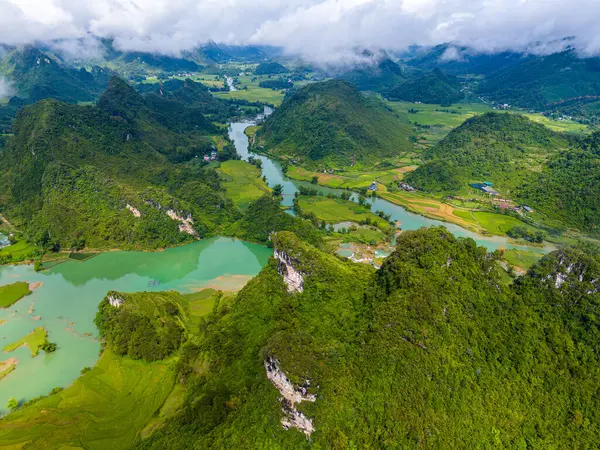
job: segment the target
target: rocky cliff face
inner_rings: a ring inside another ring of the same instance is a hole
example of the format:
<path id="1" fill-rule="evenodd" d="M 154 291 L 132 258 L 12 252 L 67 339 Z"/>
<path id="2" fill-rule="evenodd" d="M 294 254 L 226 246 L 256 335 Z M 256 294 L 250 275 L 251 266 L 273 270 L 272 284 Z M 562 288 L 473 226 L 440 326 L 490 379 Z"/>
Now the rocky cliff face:
<path id="1" fill-rule="evenodd" d="M 280 367 L 279 361 L 269 356 L 264 362 L 267 377 L 278 390 L 281 395 L 280 401 L 282 406 L 283 416 L 281 420 L 282 425 L 285 429 L 296 428 L 303 432 L 308 438 L 314 430 L 312 419 L 308 418 L 301 412 L 296 409 L 296 404 L 300 403 L 304 401 L 314 402 L 317 397 L 313 394 L 309 394 L 305 386 L 295 387 L 283 372 Z M 310 380 L 306 380 L 306 386 L 310 385 Z"/>
<path id="2" fill-rule="evenodd" d="M 278 272 L 284 277 L 284 281 L 290 293 L 299 292 L 299 293 L 303 292 L 304 280 L 303 275 L 293 266 L 299 262 L 291 258 L 285 251 L 276 249 L 274 251 L 274 257 L 279 261 L 278 268 Z"/>

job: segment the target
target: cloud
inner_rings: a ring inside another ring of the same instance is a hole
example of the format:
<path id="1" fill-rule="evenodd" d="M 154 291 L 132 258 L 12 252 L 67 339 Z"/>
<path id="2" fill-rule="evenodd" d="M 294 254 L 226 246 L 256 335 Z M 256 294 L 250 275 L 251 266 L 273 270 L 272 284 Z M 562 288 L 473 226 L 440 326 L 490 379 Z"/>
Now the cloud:
<path id="1" fill-rule="evenodd" d="M 597 0 L 432 0 L 110 0 L 0 0 L 0 42 L 11 44 L 58 40 L 68 53 L 79 54 L 89 50 L 90 36 L 114 38 L 115 45 L 121 49 L 174 54 L 191 49 L 209 40 L 231 44 L 265 44 L 283 47 L 288 53 L 300 55 L 309 60 L 320 62 L 350 61 L 355 57 L 355 48 L 383 48 L 400 51 L 413 44 L 432 45 L 449 42 L 458 47 L 467 46 L 481 52 L 495 52 L 507 50 L 546 53 L 562 49 L 568 44 L 586 56 L 600 54 L 600 35 L 596 32 L 600 17 Z M 87 45 L 68 44 L 73 40 Z"/>
<path id="2" fill-rule="evenodd" d="M 5 78 L 0 76 L 0 98 L 6 98 L 15 95 L 15 91 L 13 88 L 12 84 L 8 82 Z"/>

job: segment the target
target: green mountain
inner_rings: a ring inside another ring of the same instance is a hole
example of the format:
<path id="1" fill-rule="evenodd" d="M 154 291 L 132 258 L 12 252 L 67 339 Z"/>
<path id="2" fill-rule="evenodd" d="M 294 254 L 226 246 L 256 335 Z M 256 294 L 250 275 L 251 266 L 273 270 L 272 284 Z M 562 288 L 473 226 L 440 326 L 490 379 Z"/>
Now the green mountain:
<path id="1" fill-rule="evenodd" d="M 19 96 L 31 102 L 46 98 L 52 98 L 67 102 L 90 101 L 95 100 L 107 86 L 110 79 L 114 73 L 108 69 L 94 66 L 89 71 L 84 68 L 78 69 L 65 63 L 56 56 L 42 51 L 34 47 L 29 46 L 13 50 L 6 56 L 0 68 L 1 72 L 14 84 Z"/>
<path id="2" fill-rule="evenodd" d="M 16 227 L 24 232 L 26 238 L 46 250 L 113 247 L 126 248 L 161 248 L 221 233 L 267 243 L 271 231 L 294 230 L 310 242 L 319 244 L 320 234 L 305 221 L 289 216 L 280 209 L 278 201 L 269 197 L 257 200 L 242 214 L 227 196 L 219 175 L 215 170 L 206 168 L 202 156 L 217 150 L 214 142 L 226 140 L 224 129 L 216 127 L 198 110 L 198 106 L 155 94 L 141 95 L 121 79 L 113 78 L 95 106 L 79 106 L 47 99 L 23 108 L 18 114 L 14 124 L 14 135 L 8 139 L 0 161 L 0 208 Z M 216 154 L 221 161 L 236 156 L 228 146 Z M 192 92 L 198 86 L 188 85 Z"/>
<path id="3" fill-rule="evenodd" d="M 423 156 L 425 163 L 407 177 L 407 182 L 425 191 L 451 193 L 466 192 L 469 183 L 491 181 L 501 194 L 532 207 L 558 225 L 578 228 L 588 233 L 597 234 L 600 217 L 600 202 L 595 194 L 600 184 L 600 173 L 596 167 L 600 149 L 598 133 L 581 142 L 553 131 L 522 116 L 508 113 L 488 113 L 470 119 L 451 132 L 439 143 L 425 152 Z"/>
<path id="4" fill-rule="evenodd" d="M 291 71 L 281 64 L 276 62 L 263 62 L 258 65 L 254 70 L 255 75 L 266 75 L 277 74 L 288 73 Z"/>
<path id="5" fill-rule="evenodd" d="M 232 300 L 222 299 L 200 327 L 201 339 L 185 349 L 177 370 L 187 389 L 182 408 L 136 448 L 228 448 L 375 448 L 398 447 L 449 448 L 458 445 L 465 448 L 517 447 L 563 448 L 592 445 L 600 439 L 599 416 L 594 395 L 600 364 L 596 350 L 600 324 L 593 312 L 599 296 L 600 258 L 597 249 L 573 249 L 552 253 L 509 287 L 499 281 L 495 257 L 468 239 L 455 239 L 444 227 L 402 233 L 396 250 L 377 271 L 367 266 L 343 261 L 303 243 L 289 232 L 273 236 L 276 258 Z M 195 374 L 196 367 L 207 367 L 201 374 Z"/>
<path id="6" fill-rule="evenodd" d="M 433 71 L 415 79 L 396 86 L 388 90 L 384 95 L 391 100 L 398 100 L 414 102 L 441 104 L 451 104 L 459 101 L 465 96 L 461 91 L 461 84 L 455 77 L 443 74 L 439 69 L 434 69 Z"/>
<path id="7" fill-rule="evenodd" d="M 530 108 L 545 109 L 555 103 L 582 96 L 600 96 L 600 58 L 581 58 L 572 50 L 545 56 L 528 57 L 518 63 L 498 71 L 487 78 L 480 86 L 479 93 L 499 102 Z"/>
<path id="8" fill-rule="evenodd" d="M 406 81 L 406 76 L 399 65 L 390 59 L 385 55 L 379 62 L 359 65 L 352 70 L 343 74 L 341 78 L 356 85 L 361 90 L 374 91 L 383 93 L 395 88 L 398 85 Z M 365 56 L 373 56 L 369 54 Z"/>
<path id="9" fill-rule="evenodd" d="M 415 47 L 402 55 L 403 62 L 408 66 L 417 69 L 430 71 L 436 69 L 440 69 L 446 73 L 457 75 L 461 75 L 474 74 L 488 76 L 498 71 L 519 63 L 523 60 L 529 58 L 529 56 L 514 52 L 484 53 L 479 52 L 467 47 L 448 44 L 442 44 L 432 47 Z"/>
<path id="10" fill-rule="evenodd" d="M 277 156 L 293 158 L 307 165 L 316 163 L 335 166 L 350 166 L 354 156 L 357 162 L 374 163 L 386 158 L 398 156 L 412 148 L 408 138 L 411 129 L 408 124 L 404 123 L 379 100 L 362 94 L 350 83 L 338 79 L 324 82 L 314 83 L 300 89 L 285 99 L 283 103 L 265 122 L 258 135 L 269 152 Z"/>
<path id="11" fill-rule="evenodd" d="M 539 173 L 525 181 L 519 188 L 517 192 L 518 197 L 529 204 L 542 211 L 549 217 L 561 223 L 578 228 L 597 236 L 600 234 L 600 202 L 597 195 L 600 184 L 600 167 L 598 163 L 600 156 L 600 132 L 596 132 L 581 143 L 552 155 Z"/>

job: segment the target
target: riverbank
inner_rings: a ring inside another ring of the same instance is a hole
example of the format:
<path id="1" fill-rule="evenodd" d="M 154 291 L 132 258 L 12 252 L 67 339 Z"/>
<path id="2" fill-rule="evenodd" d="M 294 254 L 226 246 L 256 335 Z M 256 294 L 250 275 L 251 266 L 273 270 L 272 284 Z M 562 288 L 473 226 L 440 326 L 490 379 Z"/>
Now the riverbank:
<path id="1" fill-rule="evenodd" d="M 133 292 L 173 290 L 184 293 L 193 293 L 207 287 L 216 287 L 227 291 L 239 289 L 262 269 L 272 254 L 272 250 L 262 245 L 222 237 L 208 239 L 158 252 L 111 251 L 102 253 L 84 262 L 70 260 L 37 273 L 31 265 L 0 266 L 0 287 L 20 281 L 43 284 L 9 308 L 0 310 L 0 322 L 4 321 L 0 338 L 0 348 L 25 337 L 35 328 L 44 327 L 48 333 L 48 340 L 57 344 L 57 350 L 51 354 L 41 353 L 33 359 L 26 348 L 18 348 L 13 352 L 20 364 L 0 382 L 0 414 L 4 412 L 8 398 L 15 397 L 21 401 L 48 394 L 53 388 L 68 386 L 79 377 L 82 368 L 94 366 L 100 350 L 94 318 L 100 302 L 109 291 Z"/>

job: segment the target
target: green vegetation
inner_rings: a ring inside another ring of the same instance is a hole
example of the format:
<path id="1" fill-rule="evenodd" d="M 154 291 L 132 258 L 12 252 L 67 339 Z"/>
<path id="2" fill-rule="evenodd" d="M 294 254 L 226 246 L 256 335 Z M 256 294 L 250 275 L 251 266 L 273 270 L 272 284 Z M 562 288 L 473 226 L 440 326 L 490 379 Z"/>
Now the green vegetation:
<path id="1" fill-rule="evenodd" d="M 223 176 L 223 185 L 226 191 L 226 196 L 231 199 L 236 206 L 242 210 L 246 210 L 250 203 L 270 192 L 270 189 L 261 177 L 261 172 L 259 168 L 245 161 L 231 160 L 222 163 L 218 170 Z"/>
<path id="2" fill-rule="evenodd" d="M 100 305 L 95 321 L 101 335 L 110 343 L 115 354 L 122 356 L 127 355 L 134 359 L 142 359 L 150 362 L 164 359 L 179 348 L 184 339 L 184 328 L 182 324 L 182 307 L 172 293 L 159 294 L 151 293 L 142 293 L 131 295 L 109 292 Z"/>
<path id="3" fill-rule="evenodd" d="M 433 71 L 415 79 L 396 86 L 387 91 L 384 95 L 391 100 L 395 100 L 450 105 L 461 100 L 465 95 L 461 90 L 461 84 L 454 76 L 444 74 L 437 68 Z"/>
<path id="4" fill-rule="evenodd" d="M 506 113 L 488 113 L 470 119 L 453 131 L 439 143 L 424 153 L 425 163 L 406 177 L 408 183 L 429 192 L 470 194 L 469 183 L 491 180 L 501 195 L 534 208 L 538 219 L 546 223 L 555 230 L 574 227 L 591 234 L 597 233 L 598 213 L 600 205 L 593 193 L 597 185 L 597 175 L 594 160 L 598 152 L 600 139 L 597 133 L 581 141 L 554 132 L 522 116 Z"/>
<path id="5" fill-rule="evenodd" d="M 274 259 L 236 296 L 223 296 L 213 289 L 185 296 L 175 293 L 119 294 L 124 302 L 117 308 L 104 299 L 98 316 L 106 317 L 106 308 L 143 318 L 158 328 L 176 319 L 185 331 L 185 341 L 169 362 L 148 363 L 115 356 L 112 333 L 107 335 L 107 347 L 97 367 L 87 372 L 71 387 L 23 407 L 2 420 L 0 445 L 30 444 L 30 448 L 52 448 L 66 445 L 95 448 L 185 449 L 190 448 L 300 448 L 309 445 L 326 448 L 401 446 L 451 447 L 458 441 L 467 448 L 527 446 L 567 448 L 597 443 L 599 414 L 592 394 L 600 370 L 600 358 L 595 351 L 600 325 L 592 312 L 600 286 L 600 249 L 591 246 L 564 249 L 545 256 L 525 275 L 508 284 L 496 260 L 533 260 L 534 256 L 511 251 L 489 254 L 469 239 L 456 239 L 442 227 L 401 233 L 396 249 L 378 270 L 325 253 L 285 231 L 270 236 L 280 261 Z M 264 361 L 275 363 L 300 395 L 315 395 L 315 400 L 287 405 L 278 400 L 281 395 L 268 378 Z M 281 422 L 296 410 L 314 426 L 310 439 L 296 428 L 284 429 Z M 292 270 L 301 276 L 301 292 L 291 292 L 281 274 Z M 109 321 L 112 330 L 137 322 L 115 316 Z"/>
<path id="6" fill-rule="evenodd" d="M 84 374 L 71 386 L 22 408 L 2 419 L 3 425 L 0 430 L 0 447 L 11 446 L 41 450 L 56 448 L 126 449 L 133 445 L 143 427 L 152 419 L 172 390 L 175 382 L 173 365 L 166 362 L 146 363 L 116 356 L 109 346 L 105 349 L 96 366 Z"/>
<path id="7" fill-rule="evenodd" d="M 249 203 L 269 191 L 255 169 L 242 162 L 229 163 L 228 159 L 236 157 L 231 147 L 224 144 L 226 130 L 212 124 L 204 115 L 216 101 L 204 88 L 188 80 L 163 83 L 164 97 L 151 92 L 141 95 L 121 80 L 114 78 L 96 106 L 76 106 L 49 100 L 24 108 L 15 122 L 15 135 L 10 139 L 0 161 L 0 205 L 13 224 L 34 247 L 23 241 L 0 251 L 0 262 L 12 262 L 34 257 L 43 251 L 119 248 L 155 249 L 187 242 L 216 234 L 248 235 L 237 222 L 244 218 L 239 208 L 246 209 Z M 212 151 L 223 165 L 221 175 L 203 161 Z"/>
<path id="8" fill-rule="evenodd" d="M 376 272 L 368 266 L 347 263 L 304 244 L 288 232 L 273 236 L 274 245 L 304 277 L 303 293 L 288 293 L 275 260 L 241 291 L 233 303 L 220 304 L 204 324 L 204 357 L 213 362 L 198 384 L 190 380 L 182 409 L 142 444 L 140 448 L 188 448 L 190 442 L 199 447 L 235 448 L 239 447 L 298 448 L 309 444 L 303 432 L 282 429 L 281 420 L 287 414 L 277 399 L 280 395 L 265 375 L 265 359 L 274 358 L 293 385 L 316 395 L 316 402 L 305 401 L 294 405 L 314 426 L 309 445 L 328 448 L 403 446 L 451 447 L 458 441 L 467 448 L 505 446 L 569 447 L 598 441 L 598 411 L 591 393 L 600 365 L 594 350 L 598 324 L 590 315 L 597 294 L 579 295 L 597 286 L 600 276 L 597 249 L 569 249 L 546 256 L 528 274 L 509 285 L 502 285 L 495 258 L 470 240 L 456 239 L 443 228 L 402 233 L 396 250 Z M 564 278 L 565 283 L 556 288 L 556 280 Z"/>
<path id="9" fill-rule="evenodd" d="M 406 77 L 403 72 L 400 66 L 387 57 L 383 57 L 377 63 L 368 62 L 362 65 L 358 65 L 353 70 L 342 75 L 343 79 L 357 86 L 359 90 L 372 91 L 383 93 L 406 81 Z"/>
<path id="10" fill-rule="evenodd" d="M 31 244 L 24 240 L 19 240 L 14 244 L 0 249 L 0 264 L 6 264 L 24 261 L 33 259 L 39 255 L 39 250 L 36 246 Z"/>
<path id="11" fill-rule="evenodd" d="M 17 364 L 17 360 L 14 358 L 10 358 L 10 359 L 2 361 L 0 361 L 0 381 L 9 374 L 16 368 Z M 12 410 L 11 406 L 9 405 L 8 404 L 7 408 Z"/>
<path id="12" fill-rule="evenodd" d="M 258 102 L 269 105 L 277 106 L 281 105 L 285 95 L 283 92 L 267 88 L 255 87 L 257 88 L 250 88 L 247 90 L 240 90 L 225 92 L 219 92 L 214 94 L 216 98 L 223 99 L 229 99 L 242 100 L 250 102 Z"/>
<path id="13" fill-rule="evenodd" d="M 64 63 L 48 52 L 43 52 L 36 48 L 29 46 L 14 50 L 5 58 L 4 63 L 0 65 L 0 70 L 14 83 L 19 95 L 26 98 L 30 103 L 46 98 L 53 98 L 68 102 L 91 101 L 98 97 L 106 87 L 113 72 L 109 70 L 95 66 L 89 72 L 85 68 L 77 69 Z"/>
<path id="14" fill-rule="evenodd" d="M 479 93 L 501 102 L 541 110 L 551 107 L 553 103 L 585 96 L 598 96 L 600 81 L 600 73 L 598 69 L 598 60 L 594 58 L 581 58 L 574 49 L 541 57 L 533 55 L 523 58 L 517 63 L 509 66 L 491 75 L 480 85 Z"/>
<path id="15" fill-rule="evenodd" d="M 384 158 L 391 158 L 399 156 L 412 148 L 408 138 L 408 125 L 399 120 L 397 116 L 390 112 L 383 103 L 374 97 L 366 97 L 347 82 L 336 80 L 311 84 L 299 90 L 288 98 L 266 121 L 257 134 L 257 138 L 265 146 L 269 153 L 276 156 L 299 160 L 300 164 L 309 167 L 318 163 L 321 166 L 351 166 L 355 157 L 357 162 L 372 164 Z"/>
<path id="16" fill-rule="evenodd" d="M 510 264 L 514 267 L 523 270 L 527 270 L 541 259 L 543 255 L 539 253 L 535 253 L 522 250 L 510 249 L 502 252 L 502 259 Z"/>
<path id="17" fill-rule="evenodd" d="M 29 286 L 27 282 L 16 282 L 9 285 L 0 286 L 0 308 L 7 308 L 11 306 L 15 303 L 20 300 L 27 295 L 31 293 Z"/>
<path id="18" fill-rule="evenodd" d="M 31 352 L 32 358 L 38 355 L 40 349 L 46 344 L 47 340 L 47 332 L 44 327 L 38 327 L 26 336 L 17 341 L 16 341 L 5 346 L 3 349 L 4 352 L 11 352 L 22 346 L 27 346 Z"/>
<path id="19" fill-rule="evenodd" d="M 319 221 L 323 220 L 328 223 L 350 222 L 370 224 L 374 225 L 383 229 L 388 228 L 389 224 L 384 220 L 372 213 L 368 207 L 359 205 L 351 201 L 338 198 L 331 198 L 320 196 L 300 196 L 298 199 L 298 204 L 303 214 L 314 214 Z"/>
<path id="20" fill-rule="evenodd" d="M 253 70 L 256 75 L 264 75 L 277 74 L 286 73 L 290 72 L 286 67 L 279 63 L 275 62 L 267 62 L 261 63 Z"/>

